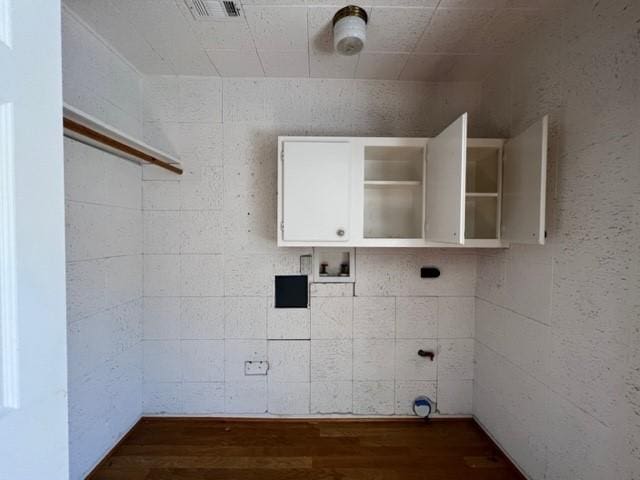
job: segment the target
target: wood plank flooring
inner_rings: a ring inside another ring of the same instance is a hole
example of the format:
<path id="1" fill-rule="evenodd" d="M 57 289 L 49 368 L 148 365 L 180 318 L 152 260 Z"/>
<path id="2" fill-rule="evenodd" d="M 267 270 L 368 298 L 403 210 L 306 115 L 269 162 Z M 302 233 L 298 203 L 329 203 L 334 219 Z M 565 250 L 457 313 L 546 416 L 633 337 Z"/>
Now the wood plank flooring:
<path id="1" fill-rule="evenodd" d="M 143 418 L 88 478 L 94 480 L 287 480 L 295 479 L 314 480 L 524 480 L 521 476 L 476 423 L 471 419 L 423 421 L 419 419 L 381 420 L 333 420 L 174 418 Z"/>

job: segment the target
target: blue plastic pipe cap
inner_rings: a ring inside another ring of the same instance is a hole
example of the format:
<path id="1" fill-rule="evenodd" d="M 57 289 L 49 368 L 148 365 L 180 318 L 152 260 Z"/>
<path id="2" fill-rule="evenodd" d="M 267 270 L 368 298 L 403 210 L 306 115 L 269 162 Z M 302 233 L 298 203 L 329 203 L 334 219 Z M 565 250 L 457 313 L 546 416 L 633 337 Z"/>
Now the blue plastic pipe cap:
<path id="1" fill-rule="evenodd" d="M 431 413 L 432 409 L 433 401 L 426 396 L 418 396 L 414 401 L 413 406 L 413 410 L 416 415 L 423 418 L 428 418 Z"/>

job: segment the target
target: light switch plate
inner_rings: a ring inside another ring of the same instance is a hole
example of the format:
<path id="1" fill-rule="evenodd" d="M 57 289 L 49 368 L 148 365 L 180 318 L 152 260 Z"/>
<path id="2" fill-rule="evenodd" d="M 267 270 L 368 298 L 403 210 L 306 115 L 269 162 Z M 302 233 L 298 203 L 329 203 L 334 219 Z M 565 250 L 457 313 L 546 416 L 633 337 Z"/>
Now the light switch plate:
<path id="1" fill-rule="evenodd" d="M 267 375 L 269 365 L 267 361 L 245 361 L 244 366 L 245 372 L 245 376 Z"/>

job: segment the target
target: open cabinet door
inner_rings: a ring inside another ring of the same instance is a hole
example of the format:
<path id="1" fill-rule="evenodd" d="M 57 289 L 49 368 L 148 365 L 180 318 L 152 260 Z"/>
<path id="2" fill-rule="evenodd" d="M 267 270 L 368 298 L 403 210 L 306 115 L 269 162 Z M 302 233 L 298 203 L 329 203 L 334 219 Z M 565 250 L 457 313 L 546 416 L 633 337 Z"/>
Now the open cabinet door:
<path id="1" fill-rule="evenodd" d="M 465 113 L 434 138 L 429 140 L 428 145 L 426 191 L 425 238 L 428 241 L 458 244 L 464 244 L 466 165 L 467 135 L 467 113 Z"/>
<path id="2" fill-rule="evenodd" d="M 503 240 L 515 243 L 532 244 L 545 244 L 545 217 L 548 116 L 544 117 L 522 133 L 506 142 L 504 150 L 503 165 L 502 224 L 501 236 Z"/>

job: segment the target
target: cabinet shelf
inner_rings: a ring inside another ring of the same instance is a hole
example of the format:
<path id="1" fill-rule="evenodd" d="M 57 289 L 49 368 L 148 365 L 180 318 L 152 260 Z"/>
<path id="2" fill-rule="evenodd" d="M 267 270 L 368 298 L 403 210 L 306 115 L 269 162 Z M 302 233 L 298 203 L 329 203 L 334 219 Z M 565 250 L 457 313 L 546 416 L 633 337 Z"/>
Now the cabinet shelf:
<path id="1" fill-rule="evenodd" d="M 486 198 L 495 198 L 499 197 L 497 192 L 493 193 L 486 192 L 467 192 L 466 195 L 467 197 Z"/>
<path id="2" fill-rule="evenodd" d="M 410 180 L 406 181 L 402 180 L 401 181 L 389 180 L 368 180 L 364 182 L 365 186 L 378 186 L 382 187 L 386 186 L 395 187 L 407 187 L 420 186 L 423 182 Z"/>

